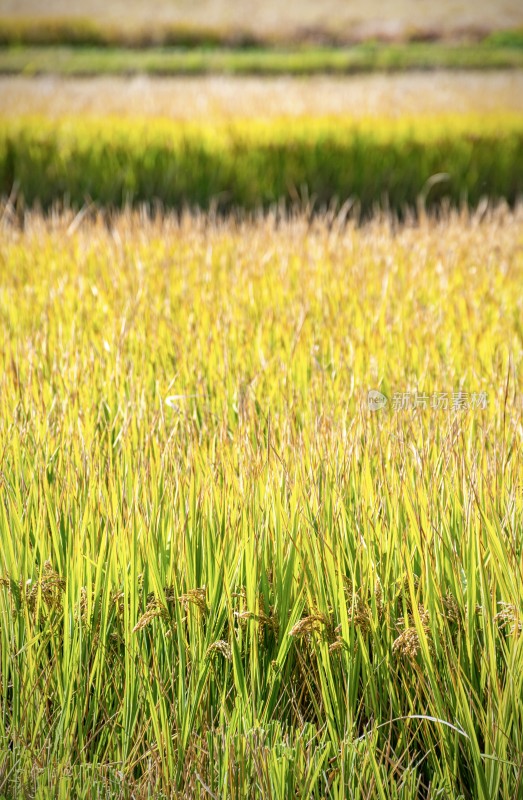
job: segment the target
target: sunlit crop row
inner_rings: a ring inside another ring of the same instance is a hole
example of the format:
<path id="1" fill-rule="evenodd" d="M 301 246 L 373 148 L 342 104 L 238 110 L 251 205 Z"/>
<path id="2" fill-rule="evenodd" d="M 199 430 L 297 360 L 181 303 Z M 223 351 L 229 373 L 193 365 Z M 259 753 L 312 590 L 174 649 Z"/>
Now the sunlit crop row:
<path id="1" fill-rule="evenodd" d="M 339 217 L 264 218 L 244 223 L 201 217 L 91 216 L 24 216 L 22 230 L 14 208 L 5 206 L 0 251 L 0 796 L 246 798 L 517 798 L 523 786 L 523 593 L 522 322 L 523 246 L 521 209 L 454 214 L 439 223 L 424 219 L 397 229 L 387 217 L 358 228 Z M 375 411 L 367 405 L 369 390 L 381 391 L 388 403 Z"/>
<path id="2" fill-rule="evenodd" d="M 257 208 L 277 203 L 283 198 L 294 203 L 312 197 L 320 208 L 349 200 L 367 214 L 379 205 L 403 214 L 406 206 L 429 205 L 445 199 L 457 206 L 466 203 L 476 206 L 485 196 L 514 203 L 523 193 L 523 116 L 515 114 L 491 114 L 483 117 L 465 115 L 447 117 L 356 120 L 305 118 L 208 124 L 75 119 L 54 120 L 34 119 L 4 120 L 0 126 L 0 186 L 4 194 L 49 208 L 56 201 L 77 207 L 90 202 L 118 207 L 143 202 L 173 207 Z"/>

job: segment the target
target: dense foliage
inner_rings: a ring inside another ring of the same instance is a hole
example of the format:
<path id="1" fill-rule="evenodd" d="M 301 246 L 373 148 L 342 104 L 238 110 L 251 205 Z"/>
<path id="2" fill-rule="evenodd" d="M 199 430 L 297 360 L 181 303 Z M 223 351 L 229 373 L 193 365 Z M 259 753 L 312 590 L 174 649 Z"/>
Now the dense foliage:
<path id="1" fill-rule="evenodd" d="M 57 200 L 79 207 L 87 200 L 120 208 L 128 203 L 159 202 L 168 207 L 258 208 L 286 199 L 314 198 L 319 205 L 352 199 L 365 214 L 378 205 L 400 212 L 421 202 L 429 205 L 445 198 L 455 204 L 476 204 L 485 196 L 514 203 L 523 190 L 523 117 L 509 114 L 493 116 L 361 121 L 303 118 L 256 123 L 239 121 L 202 125 L 156 121 L 145 123 L 86 119 L 3 121 L 0 130 L 0 188 L 7 195 L 14 189 L 29 205 L 38 202 L 46 209 Z"/>
<path id="2" fill-rule="evenodd" d="M 523 546 L 522 315 L 523 251 L 521 211 L 453 215 L 438 225 L 423 218 L 394 232 L 385 219 L 357 229 L 332 216 L 224 224 L 201 217 L 150 221 L 136 213 L 113 218 L 26 215 L 20 231 L 14 207 L 4 207 L 0 252 L 0 796 L 12 797 L 347 798 L 450 798 L 515 800 L 523 791 Z M 181 145 L 165 136 L 147 155 L 141 137 L 119 128 L 116 137 L 64 128 L 28 131 L 17 141 L 39 176 L 44 176 L 44 143 L 63 159 L 46 176 L 56 188 L 69 167 L 69 187 L 93 185 L 119 199 L 111 178 L 123 152 L 143 155 L 152 186 L 170 185 L 160 168 Z M 390 398 L 386 409 L 368 409 L 367 390 L 379 389 Z M 265 174 L 245 145 L 239 151 L 260 183 Z M 231 155 L 231 139 L 204 146 Z M 399 393 L 417 405 L 393 404 Z M 448 407 L 432 400 L 447 393 Z M 191 167 L 202 169 L 193 149 Z"/>

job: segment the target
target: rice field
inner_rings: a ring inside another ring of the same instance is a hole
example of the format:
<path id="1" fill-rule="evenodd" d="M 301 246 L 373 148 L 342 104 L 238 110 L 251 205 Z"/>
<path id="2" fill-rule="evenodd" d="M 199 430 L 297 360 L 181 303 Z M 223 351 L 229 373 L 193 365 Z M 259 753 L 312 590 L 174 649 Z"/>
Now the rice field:
<path id="1" fill-rule="evenodd" d="M 381 0 L 353 0 L 349 3 L 339 0 L 325 0 L 321 4 L 310 0 L 289 0 L 283 5 L 272 0 L 257 4 L 242 2 L 233 4 L 225 0 L 156 0 L 152 19 L 150 4 L 142 0 L 49 0 L 44 4 L 36 0 L 2 0 L 1 16 L 17 19 L 44 20 L 82 19 L 115 26 L 118 30 L 155 26 L 182 25 L 189 29 L 208 28 L 218 30 L 251 32 L 263 36 L 297 35 L 322 30 L 338 33 L 346 31 L 352 36 L 367 38 L 378 35 L 393 38 L 417 31 L 448 34 L 468 29 L 484 30 L 513 27 L 523 25 L 523 11 L 519 0 L 496 0 L 496 4 L 469 0 L 444 0 L 440 3 L 421 3 L 416 0 L 394 0 L 383 7 Z"/>
<path id="2" fill-rule="evenodd" d="M 0 247 L 0 797 L 253 798 L 452 798 L 513 800 L 523 795 L 523 425 L 523 219 L 521 206 L 448 211 L 438 220 L 423 215 L 399 225 L 384 212 L 362 226 L 340 214 L 265 214 L 243 219 L 194 214 L 148 216 L 144 211 L 16 214 L 4 203 Z"/>
<path id="3" fill-rule="evenodd" d="M 506 71 L 296 78 L 0 77 L 0 800 L 346 800 L 520 800 L 523 788 L 523 72 Z M 377 3 L 265 3 L 231 18 L 232 4 L 158 2 L 154 23 L 299 36 L 334 26 L 394 38 L 419 28 L 418 2 L 396 0 L 385 23 Z M 109 26 L 124 15 L 129 28 L 147 24 L 151 10 L 140 0 L 125 4 L 3 1 L 0 17 L 87 16 Z M 520 21 L 519 5 L 508 0 L 495 8 L 451 0 L 423 17 L 439 33 L 477 25 L 505 28 Z"/>
<path id="4" fill-rule="evenodd" d="M 0 76 L 0 102 L 2 116 L 9 118 L 36 114 L 52 118 L 67 116 L 97 117 L 116 116 L 129 119 L 142 117 L 206 122 L 223 120 L 313 116 L 346 117 L 352 118 L 418 116 L 441 114 L 491 114 L 502 111 L 523 112 L 523 71 L 493 71 L 479 73 L 471 71 L 365 75 L 348 77 L 312 76 L 305 78 L 280 76 L 275 78 L 217 76 L 170 78 L 139 76 L 132 78 L 113 76 L 78 78 Z"/>
<path id="5" fill-rule="evenodd" d="M 150 208 L 213 209 L 221 213 L 255 211 L 281 206 L 311 205 L 311 211 L 350 205 L 366 218 L 378 208 L 387 208 L 403 219 L 415 208 L 486 204 L 504 199 L 513 207 L 523 193 L 523 114 L 504 113 L 495 115 L 438 115 L 426 118 L 404 117 L 399 120 L 303 117 L 291 126 L 288 118 L 197 123 L 156 120 L 87 119 L 79 117 L 51 120 L 39 117 L 0 120 L 0 190 L 23 215 L 24 206 L 37 204 L 47 210 L 59 204 L 78 209 L 95 205 L 113 210 L 146 203 Z"/>

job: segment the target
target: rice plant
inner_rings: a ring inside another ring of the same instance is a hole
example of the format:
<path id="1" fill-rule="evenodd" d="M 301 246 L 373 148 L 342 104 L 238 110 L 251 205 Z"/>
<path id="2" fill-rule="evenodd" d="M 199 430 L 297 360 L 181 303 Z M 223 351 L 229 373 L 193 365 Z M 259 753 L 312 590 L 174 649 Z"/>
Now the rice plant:
<path id="1" fill-rule="evenodd" d="M 364 119 L 301 117 L 297 119 L 243 120 L 215 120 L 207 123 L 108 119 L 65 118 L 61 119 L 18 118 L 0 120 L 0 191 L 7 197 L 15 193 L 21 202 L 49 209 L 58 202 L 77 209 L 90 201 L 112 209 L 154 202 L 165 207 L 229 210 L 269 208 L 283 200 L 288 204 L 313 199 L 318 210 L 348 201 L 358 206 L 365 217 L 372 215 L 378 205 L 405 216 L 405 209 L 415 207 L 421 196 L 426 207 L 447 203 L 476 206 L 486 197 L 515 204 L 523 194 L 523 116 L 515 112 L 485 114 L 431 115 L 418 119 L 414 117 Z"/>
<path id="2" fill-rule="evenodd" d="M 202 215 L 86 214 L 25 212 L 21 221 L 8 204 L 3 207 L 0 267 L 0 793 L 2 797 L 249 798 L 456 798 L 513 800 L 523 795 L 523 527 L 522 329 L 523 232 L 521 208 L 450 212 L 440 222 L 424 215 L 401 226 L 384 214 L 360 227 L 341 215 L 260 215 L 251 221 Z M 370 407 L 369 392 L 381 393 L 383 406 Z"/>

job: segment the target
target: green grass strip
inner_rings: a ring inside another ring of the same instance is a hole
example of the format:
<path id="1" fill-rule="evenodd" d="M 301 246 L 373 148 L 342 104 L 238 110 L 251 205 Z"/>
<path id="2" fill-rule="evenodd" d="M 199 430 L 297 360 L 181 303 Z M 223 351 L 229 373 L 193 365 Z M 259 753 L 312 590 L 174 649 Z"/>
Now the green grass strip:
<path id="1" fill-rule="evenodd" d="M 361 35 L 352 26 L 342 25 L 334 18 L 326 25 L 288 27 L 283 26 L 270 32 L 257 30 L 245 20 L 230 24 L 204 24 L 187 21 L 170 22 L 154 20 L 147 24 L 125 19 L 125 24 L 117 24 L 91 17 L 53 16 L 38 17 L 0 16 L 0 45 L 59 45 L 142 48 L 164 46 L 187 47 L 233 47 L 237 49 L 253 47 L 283 47 L 319 45 L 334 47 L 361 44 Z M 517 26 L 486 33 L 484 27 L 471 25 L 466 30 L 459 26 L 454 32 L 436 28 L 432 25 L 424 26 L 411 25 L 395 41 L 410 44 L 456 42 L 463 46 L 482 44 L 493 47 L 523 48 L 523 28 Z M 390 42 L 390 34 L 377 35 L 376 41 L 384 43 Z"/>
<path id="2" fill-rule="evenodd" d="M 429 205 L 445 198 L 456 205 L 465 201 L 474 206 L 484 195 L 514 203 L 523 191 L 523 116 L 505 114 L 482 118 L 465 116 L 401 121 L 371 120 L 360 122 L 336 119 L 294 119 L 291 126 L 288 120 L 211 125 L 184 124 L 161 121 L 131 123 L 119 120 L 58 120 L 25 119 L 0 123 L 0 190 L 7 195 L 14 189 L 30 204 L 38 202 L 45 208 L 62 199 L 77 207 L 89 199 L 109 207 L 156 200 L 170 207 L 217 205 L 221 209 L 266 207 L 284 198 L 314 197 L 319 205 L 353 198 L 365 213 L 377 204 L 399 211 L 423 198 Z"/>
<path id="3" fill-rule="evenodd" d="M 274 75 L 279 74 L 307 75 L 314 74 L 349 74 L 379 71 L 401 71 L 413 69 L 490 69 L 523 68 L 523 49 L 506 45 L 469 44 L 465 45 L 437 43 L 379 44 L 368 43 L 344 48 L 323 47 L 277 48 L 156 47 L 145 49 L 97 46 L 79 47 L 70 45 L 46 46 L 13 46 L 0 48 L 0 74 L 56 74 L 68 76 L 110 74 L 193 75 L 213 73 Z"/>

